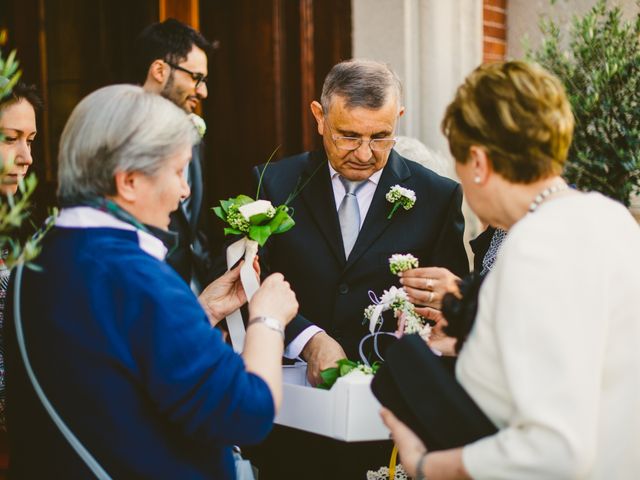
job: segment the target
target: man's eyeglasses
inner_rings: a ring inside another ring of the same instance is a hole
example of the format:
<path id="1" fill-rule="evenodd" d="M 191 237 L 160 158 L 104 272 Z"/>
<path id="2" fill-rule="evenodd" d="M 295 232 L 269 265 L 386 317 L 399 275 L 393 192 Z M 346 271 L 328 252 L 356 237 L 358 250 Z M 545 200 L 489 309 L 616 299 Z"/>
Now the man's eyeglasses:
<path id="1" fill-rule="evenodd" d="M 373 151 L 377 151 L 382 152 L 391 150 L 395 145 L 397 140 L 395 137 L 389 138 L 375 138 L 367 140 L 366 141 L 359 137 L 354 137 L 340 136 L 333 134 L 333 131 L 327 122 L 327 126 L 331 132 L 331 137 L 336 147 L 343 150 L 353 151 L 358 149 L 365 142 L 367 142 L 369 147 Z"/>
<path id="2" fill-rule="evenodd" d="M 185 68 L 167 61 L 164 61 L 173 69 L 178 70 L 188 74 L 192 79 L 195 83 L 195 87 L 196 89 L 203 83 L 207 84 L 208 80 L 208 76 L 198 72 L 194 72 Z"/>

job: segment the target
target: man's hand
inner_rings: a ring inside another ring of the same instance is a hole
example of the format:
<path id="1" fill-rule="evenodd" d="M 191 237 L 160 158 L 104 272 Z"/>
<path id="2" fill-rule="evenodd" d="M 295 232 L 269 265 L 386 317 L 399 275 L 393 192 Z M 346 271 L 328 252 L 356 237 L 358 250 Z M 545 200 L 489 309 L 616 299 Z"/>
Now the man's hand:
<path id="1" fill-rule="evenodd" d="M 324 332 L 319 332 L 310 339 L 302 350 L 302 356 L 307 362 L 307 378 L 311 385 L 315 386 L 322 382 L 322 378 L 320 376 L 320 372 L 324 369 L 337 366 L 337 361 L 347 357 L 341 346 L 334 339 Z"/>

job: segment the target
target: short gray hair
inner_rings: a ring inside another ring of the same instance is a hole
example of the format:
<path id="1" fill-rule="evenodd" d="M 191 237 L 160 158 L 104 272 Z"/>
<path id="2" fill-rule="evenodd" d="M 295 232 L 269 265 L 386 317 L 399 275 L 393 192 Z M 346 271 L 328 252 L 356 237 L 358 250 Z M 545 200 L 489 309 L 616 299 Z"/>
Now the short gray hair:
<path id="1" fill-rule="evenodd" d="M 371 60 L 357 59 L 340 62 L 332 68 L 324 81 L 321 98 L 321 102 L 325 115 L 327 114 L 334 96 L 343 96 L 347 108 L 361 107 L 376 110 L 384 106 L 390 93 L 395 94 L 399 103 L 401 102 L 402 92 L 402 85 L 398 76 L 387 64 Z"/>
<path id="2" fill-rule="evenodd" d="M 97 196 L 116 195 L 115 177 L 116 172 L 130 172 L 137 171 L 153 177 L 167 159 L 183 148 L 197 144 L 199 138 L 195 128 L 183 110 L 159 95 L 144 91 L 141 87 L 130 85 L 112 85 L 97 90 L 86 97 L 75 107 L 60 138 L 58 176 L 58 199 L 62 205 Z"/>
<path id="3" fill-rule="evenodd" d="M 456 180 L 457 178 L 455 172 L 453 160 L 449 158 L 441 153 L 429 148 L 416 138 L 404 136 L 397 136 L 394 148 L 396 152 L 408 159 L 416 162 L 442 176 Z"/>

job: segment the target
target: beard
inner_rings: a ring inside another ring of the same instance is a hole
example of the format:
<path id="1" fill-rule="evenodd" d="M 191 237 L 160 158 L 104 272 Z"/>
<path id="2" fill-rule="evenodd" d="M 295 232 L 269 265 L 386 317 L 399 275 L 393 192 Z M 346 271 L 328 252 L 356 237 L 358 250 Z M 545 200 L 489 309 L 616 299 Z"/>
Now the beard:
<path id="1" fill-rule="evenodd" d="M 165 85 L 160 93 L 160 95 L 169 100 L 173 103 L 180 108 L 184 110 L 188 113 L 192 113 L 185 107 L 186 101 L 186 96 L 182 90 L 175 85 L 174 76 L 174 72 L 172 71 Z"/>

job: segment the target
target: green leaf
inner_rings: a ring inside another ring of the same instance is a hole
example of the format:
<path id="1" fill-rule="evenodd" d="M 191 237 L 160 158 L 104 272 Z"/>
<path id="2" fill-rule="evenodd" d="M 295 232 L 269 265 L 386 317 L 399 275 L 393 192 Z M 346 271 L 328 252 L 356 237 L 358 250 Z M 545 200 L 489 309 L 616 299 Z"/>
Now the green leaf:
<path id="1" fill-rule="evenodd" d="M 340 376 L 344 376 L 345 375 L 358 366 L 358 363 L 347 359 L 346 358 L 337 361 L 338 367 L 340 371 Z"/>
<path id="2" fill-rule="evenodd" d="M 222 220 L 226 222 L 227 218 L 226 211 L 222 208 L 224 207 L 213 207 L 212 210 L 214 211 L 215 215 L 219 217 Z"/>
<path id="3" fill-rule="evenodd" d="M 271 218 L 266 215 L 267 214 L 261 213 L 260 214 L 256 214 L 250 217 L 249 222 L 253 225 L 261 225 L 265 223 L 266 222 L 270 223 Z"/>
<path id="4" fill-rule="evenodd" d="M 244 233 L 239 230 L 233 228 L 227 227 L 225 228 L 224 229 L 224 234 L 227 235 L 242 235 L 240 234 Z"/>
<path id="5" fill-rule="evenodd" d="M 324 383 L 319 384 L 316 388 L 329 389 L 334 385 L 338 378 L 346 375 L 353 370 L 359 367 L 360 363 L 344 358 L 337 361 L 337 367 L 331 367 L 323 370 L 319 373 Z M 374 362 L 371 366 L 374 374 L 380 366 L 380 362 Z"/>
<path id="6" fill-rule="evenodd" d="M 264 245 L 268 239 L 272 232 L 268 224 L 263 226 L 255 225 L 251 225 L 249 231 L 249 238 L 257 242 L 260 246 L 264 246 Z"/>
<path id="7" fill-rule="evenodd" d="M 228 213 L 230 207 L 236 203 L 232 200 L 234 199 L 229 199 L 227 200 L 220 200 L 220 204 L 225 213 Z M 226 221 L 226 216 L 225 219 Z"/>
<path id="8" fill-rule="evenodd" d="M 320 376 L 324 382 L 317 386 L 317 388 L 326 389 L 330 389 L 340 376 L 338 367 L 331 367 L 326 369 L 325 369 L 320 372 Z"/>
<path id="9" fill-rule="evenodd" d="M 271 154 L 268 159 L 264 166 L 260 175 L 256 193 L 256 199 L 260 199 L 260 193 L 263 177 L 268 166 L 276 153 L 280 147 L 281 146 L 277 146 Z"/>
<path id="10" fill-rule="evenodd" d="M 236 197 L 235 196 L 234 202 L 237 206 L 241 206 L 252 203 L 256 200 L 246 195 L 241 194 Z"/>
<path id="11" fill-rule="evenodd" d="M 288 212 L 290 208 L 285 205 L 280 205 L 276 210 L 276 214 L 269 224 L 274 234 L 278 234 L 283 233 L 287 231 L 293 227 L 295 223 L 291 217 Z"/>
<path id="12" fill-rule="evenodd" d="M 279 226 L 275 229 L 273 233 L 275 234 L 279 234 L 287 232 L 289 230 L 295 226 L 295 222 L 291 217 L 287 215 L 282 221 Z"/>

